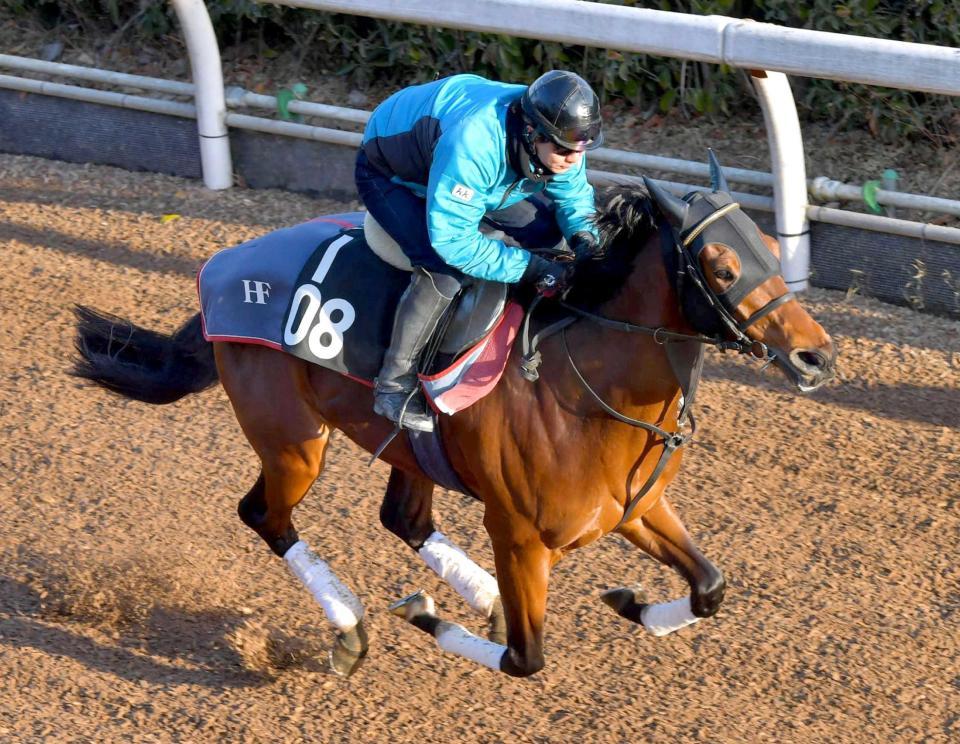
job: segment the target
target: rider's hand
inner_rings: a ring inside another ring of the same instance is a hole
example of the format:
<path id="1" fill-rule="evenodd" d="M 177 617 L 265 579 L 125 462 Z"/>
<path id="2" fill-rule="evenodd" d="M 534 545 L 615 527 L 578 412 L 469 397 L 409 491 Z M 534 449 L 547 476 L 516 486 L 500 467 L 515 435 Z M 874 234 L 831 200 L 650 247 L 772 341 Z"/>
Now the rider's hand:
<path id="1" fill-rule="evenodd" d="M 549 297 L 565 290 L 568 286 L 573 273 L 573 266 L 570 262 L 562 263 L 550 261 L 532 253 L 530 261 L 520 281 L 524 283 L 532 283 L 539 293 Z"/>
<path id="2" fill-rule="evenodd" d="M 587 260 L 594 260 L 603 258 L 605 253 L 596 237 L 591 233 L 587 231 L 579 231 L 570 238 L 569 244 L 575 255 L 575 259 L 578 263 Z"/>

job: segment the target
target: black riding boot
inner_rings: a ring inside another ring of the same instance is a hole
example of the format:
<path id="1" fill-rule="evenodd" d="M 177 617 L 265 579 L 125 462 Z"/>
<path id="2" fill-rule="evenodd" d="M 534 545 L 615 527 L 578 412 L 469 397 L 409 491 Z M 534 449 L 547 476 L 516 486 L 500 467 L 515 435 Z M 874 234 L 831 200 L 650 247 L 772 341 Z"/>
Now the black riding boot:
<path id="1" fill-rule="evenodd" d="M 421 268 L 415 268 L 410 285 L 401 297 L 396 312 L 390 345 L 385 354 L 383 364 L 376 381 L 374 407 L 375 412 L 406 428 L 428 432 L 433 430 L 433 420 L 421 395 L 417 390 L 417 366 L 420 355 L 440 319 L 460 289 L 460 282 L 455 277 L 443 274 L 431 274 Z"/>

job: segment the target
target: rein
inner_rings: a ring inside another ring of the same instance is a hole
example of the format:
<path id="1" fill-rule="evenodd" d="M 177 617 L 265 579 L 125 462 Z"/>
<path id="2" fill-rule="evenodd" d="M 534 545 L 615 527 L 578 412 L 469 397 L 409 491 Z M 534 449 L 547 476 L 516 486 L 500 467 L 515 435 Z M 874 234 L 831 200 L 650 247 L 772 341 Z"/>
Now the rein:
<path id="1" fill-rule="evenodd" d="M 692 439 L 697 427 L 691 410 L 700 376 L 704 346 L 711 345 L 722 351 L 732 350 L 758 358 L 767 365 L 774 360 L 765 344 L 748 338 L 744 331 L 754 323 L 794 297 L 791 291 L 771 301 L 742 322 L 736 320 L 706 283 L 689 250 L 689 246 L 713 223 L 740 206 L 734 201 L 710 213 L 690 229 L 682 239 L 678 239 L 670 227 L 661 222 L 660 229 L 661 248 L 668 239 L 682 261 L 678 264 L 676 282 L 679 294 L 684 277 L 688 277 L 697 288 L 733 335 L 735 340 L 726 340 L 719 337 L 673 331 L 663 327 L 644 326 L 601 316 L 560 300 L 559 305 L 576 317 L 567 317 L 544 328 L 530 339 L 529 326 L 534 310 L 544 296 L 538 295 L 532 302 L 523 321 L 521 374 L 530 381 L 538 380 L 541 355 L 537 347 L 542 340 L 559 332 L 566 359 L 581 385 L 607 415 L 624 424 L 645 430 L 661 438 L 663 449 L 653 472 L 625 507 L 624 514 L 611 532 L 625 524 L 638 509 L 642 515 L 657 503 L 659 495 L 650 492 L 675 452 Z M 681 387 L 682 401 L 677 426 L 682 429 L 690 418 L 690 432 L 670 432 L 656 425 L 622 414 L 607 403 L 589 384 L 574 361 L 567 344 L 566 329 L 580 318 L 604 327 L 623 332 L 650 335 L 656 343 L 664 346 L 671 368 Z M 690 342 L 698 345 L 695 359 L 674 350 L 678 345 L 689 349 Z"/>

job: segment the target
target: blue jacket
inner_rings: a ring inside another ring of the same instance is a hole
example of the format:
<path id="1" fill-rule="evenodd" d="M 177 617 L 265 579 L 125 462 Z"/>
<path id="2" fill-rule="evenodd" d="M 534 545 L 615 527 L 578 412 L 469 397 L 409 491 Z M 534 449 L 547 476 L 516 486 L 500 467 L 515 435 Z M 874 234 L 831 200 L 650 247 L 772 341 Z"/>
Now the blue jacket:
<path id="1" fill-rule="evenodd" d="M 478 232 L 484 213 L 509 206 L 542 190 L 555 202 L 558 225 L 566 238 L 581 230 L 597 233 L 589 219 L 595 212 L 594 190 L 586 180 L 585 159 L 575 168 L 549 179 L 546 184 L 520 177 L 508 163 L 506 123 L 508 106 L 521 96 L 526 87 L 489 81 L 476 75 L 458 75 L 427 84 L 406 88 L 389 97 L 375 109 L 365 128 L 362 147 L 373 167 L 426 199 L 427 225 L 433 248 L 445 262 L 470 276 L 510 283 L 519 281 L 530 259 L 529 252 L 489 238 Z"/>

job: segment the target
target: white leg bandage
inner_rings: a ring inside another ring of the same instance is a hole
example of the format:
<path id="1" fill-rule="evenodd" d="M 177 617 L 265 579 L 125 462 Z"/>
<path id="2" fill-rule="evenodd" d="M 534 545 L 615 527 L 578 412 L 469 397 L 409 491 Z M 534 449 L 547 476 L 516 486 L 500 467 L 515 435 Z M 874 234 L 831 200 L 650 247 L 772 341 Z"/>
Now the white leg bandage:
<path id="1" fill-rule="evenodd" d="M 695 616 L 692 612 L 689 596 L 669 602 L 650 605 L 644 608 L 641 613 L 641 621 L 645 628 L 655 636 L 663 636 L 696 622 L 701 618 Z"/>
<path id="2" fill-rule="evenodd" d="M 292 572 L 300 579 L 323 609 L 329 620 L 340 630 L 346 631 L 355 627 L 364 614 L 362 603 L 335 574 L 328 564 L 311 551 L 304 541 L 300 540 L 288 549 L 284 557 Z"/>
<path id="3" fill-rule="evenodd" d="M 488 573 L 471 560 L 465 553 L 453 544 L 440 531 L 435 531 L 427 539 L 418 552 L 426 564 L 468 602 L 471 607 L 485 617 L 489 617 L 500 592 L 496 580 Z"/>
<path id="4" fill-rule="evenodd" d="M 439 647 L 446 652 L 453 653 L 481 664 L 496 671 L 500 671 L 500 661 L 507 648 L 502 645 L 475 636 L 461 625 L 440 620 L 434 634 Z"/>

